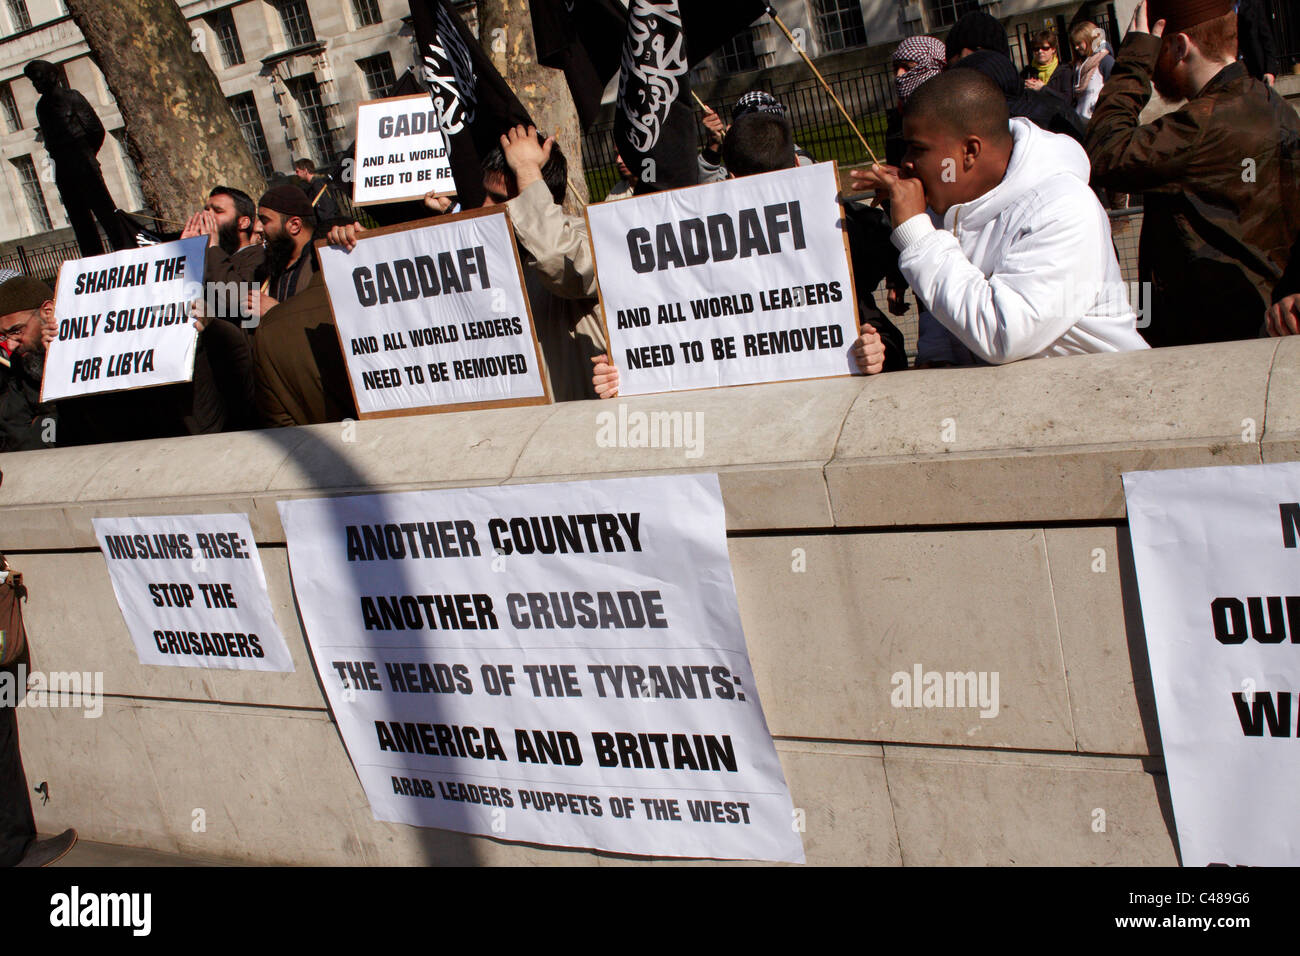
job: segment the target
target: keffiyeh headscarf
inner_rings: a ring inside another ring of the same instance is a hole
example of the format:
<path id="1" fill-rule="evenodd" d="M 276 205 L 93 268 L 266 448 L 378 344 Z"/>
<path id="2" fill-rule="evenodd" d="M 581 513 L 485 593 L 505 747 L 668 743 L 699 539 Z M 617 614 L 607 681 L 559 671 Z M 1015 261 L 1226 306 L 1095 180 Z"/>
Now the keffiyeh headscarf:
<path id="1" fill-rule="evenodd" d="M 894 52 L 892 59 L 895 64 L 910 61 L 917 64 L 895 79 L 897 93 L 900 104 L 906 101 L 920 86 L 944 70 L 946 62 L 946 48 L 943 42 L 931 36 L 913 36 L 903 40 Z"/>
<path id="2" fill-rule="evenodd" d="M 771 94 L 761 90 L 753 90 L 742 95 L 733 108 L 733 121 L 745 114 L 755 112 L 776 114 L 784 117 L 787 111 L 784 105 Z"/>

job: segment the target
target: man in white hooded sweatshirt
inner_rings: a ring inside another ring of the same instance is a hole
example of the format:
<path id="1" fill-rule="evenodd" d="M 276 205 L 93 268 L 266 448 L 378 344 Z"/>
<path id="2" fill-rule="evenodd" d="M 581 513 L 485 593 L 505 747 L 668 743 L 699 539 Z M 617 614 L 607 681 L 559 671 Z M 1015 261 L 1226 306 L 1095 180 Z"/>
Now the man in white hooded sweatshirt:
<path id="1" fill-rule="evenodd" d="M 855 184 L 891 199 L 892 242 L 900 249 L 899 268 L 927 310 L 979 361 L 1000 365 L 1026 358 L 1148 348 L 1139 333 L 1113 247 L 1107 215 L 1089 187 L 1089 162 L 1083 148 L 1070 137 L 1046 132 L 1023 118 L 1009 119 L 1004 95 L 988 78 L 972 70 L 951 70 L 929 81 L 909 99 L 902 123 L 906 151 L 900 168 L 877 166 L 853 173 Z"/>

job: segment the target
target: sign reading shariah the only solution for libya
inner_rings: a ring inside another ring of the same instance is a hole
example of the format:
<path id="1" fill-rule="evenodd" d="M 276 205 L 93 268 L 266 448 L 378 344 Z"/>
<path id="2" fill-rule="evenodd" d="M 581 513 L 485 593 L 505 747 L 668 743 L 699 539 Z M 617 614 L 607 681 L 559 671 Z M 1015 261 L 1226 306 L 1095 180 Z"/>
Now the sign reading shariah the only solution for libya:
<path id="1" fill-rule="evenodd" d="M 42 381 L 42 401 L 69 397 L 189 381 L 192 375 L 198 333 L 190 316 L 189 303 L 202 297 L 207 238 L 198 237 L 65 262 L 60 269 L 55 298 L 56 335 L 47 352 Z"/>
<path id="2" fill-rule="evenodd" d="M 343 738 L 376 818 L 539 844 L 592 848 L 641 855 L 803 861 L 803 850 L 786 784 L 758 698 L 740 621 L 727 550 L 722 500 L 716 475 L 692 475 L 284 501 L 279 503 L 295 590 L 308 640 Z"/>

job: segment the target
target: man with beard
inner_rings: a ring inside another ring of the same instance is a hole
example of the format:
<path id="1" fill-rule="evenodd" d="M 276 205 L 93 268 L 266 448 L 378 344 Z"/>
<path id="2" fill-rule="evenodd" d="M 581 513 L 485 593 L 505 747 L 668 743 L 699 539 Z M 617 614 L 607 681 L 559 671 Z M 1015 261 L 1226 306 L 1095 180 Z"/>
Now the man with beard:
<path id="1" fill-rule="evenodd" d="M 311 204 L 302 191 L 289 184 L 273 188 L 263 195 L 258 205 L 254 234 L 265 244 L 265 260 L 256 277 L 265 281 L 264 289 L 251 291 L 246 298 L 246 313 L 257 321 L 271 309 L 307 288 L 315 271 L 311 247 L 316 221 Z"/>
<path id="2" fill-rule="evenodd" d="M 1138 7 L 1112 73 L 1101 94 L 1086 137 L 1093 185 L 1146 195 L 1139 251 L 1141 281 L 1150 283 L 1149 326 L 1141 331 L 1152 346 L 1204 343 L 1257 337 L 1300 230 L 1300 120 L 1293 109 L 1264 83 L 1251 78 L 1237 57 L 1237 23 L 1231 0 L 1153 0 Z M 1139 126 L 1139 115 L 1150 96 L 1152 80 L 1163 98 L 1188 103 L 1148 124 Z"/>
<path id="3" fill-rule="evenodd" d="M 254 275 L 264 261 L 264 246 L 255 238 L 256 206 L 247 194 L 235 188 L 219 185 L 213 188 L 203 209 L 191 216 L 181 235 L 182 239 L 203 235 L 208 238 L 209 245 L 205 262 L 205 282 L 254 282 Z"/>
<path id="4" fill-rule="evenodd" d="M 53 405 L 39 403 L 45 353 L 42 337 L 42 325 L 54 326 L 54 294 L 44 282 L 4 269 L 0 274 L 0 421 L 0 451 L 15 451 L 52 447 L 55 434 L 56 412 Z"/>

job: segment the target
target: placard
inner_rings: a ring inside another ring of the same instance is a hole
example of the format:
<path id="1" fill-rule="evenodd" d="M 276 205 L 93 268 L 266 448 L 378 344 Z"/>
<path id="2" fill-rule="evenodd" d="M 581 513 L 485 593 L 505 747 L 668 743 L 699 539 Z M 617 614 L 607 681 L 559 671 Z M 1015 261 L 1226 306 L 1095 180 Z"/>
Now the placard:
<path id="1" fill-rule="evenodd" d="M 1163 751 L 1183 865 L 1300 865 L 1300 816 L 1295 811 L 1300 785 L 1300 474 L 1300 462 L 1127 473 L 1123 477 Z"/>
<path id="2" fill-rule="evenodd" d="M 142 664 L 153 665 L 292 672 L 295 667 L 274 617 L 259 554 L 246 514 L 203 514 L 170 516 L 91 519 L 109 572 L 114 592 Z"/>
<path id="3" fill-rule="evenodd" d="M 358 107 L 353 178 L 353 201 L 356 206 L 424 198 L 431 191 L 441 196 L 456 194 L 446 141 L 438 125 L 438 114 L 429 95 L 424 93 L 362 102 Z"/>
<path id="4" fill-rule="evenodd" d="M 790 798 L 758 697 L 742 633 L 726 545 L 723 507 L 716 475 L 690 475 L 285 501 L 278 504 L 288 546 L 294 588 L 310 646 L 341 732 L 376 819 L 492 836 L 500 839 L 646 855 L 803 861 L 803 852 Z"/>
<path id="5" fill-rule="evenodd" d="M 59 270 L 55 303 L 57 337 L 48 347 L 42 380 L 41 401 L 191 381 L 198 333 L 189 312 L 189 303 L 202 297 L 207 237 L 201 236 L 64 262 Z"/>
<path id="6" fill-rule="evenodd" d="M 622 395 L 855 374 L 851 348 L 860 328 L 833 163 L 823 163 L 588 206 L 587 211 L 611 359 L 619 369 Z"/>
<path id="7" fill-rule="evenodd" d="M 528 303 L 512 227 L 503 208 L 475 210 L 367 232 L 351 251 L 321 242 L 316 244 L 359 415 L 364 418 L 421 412 L 549 403 L 550 395 Z"/>

